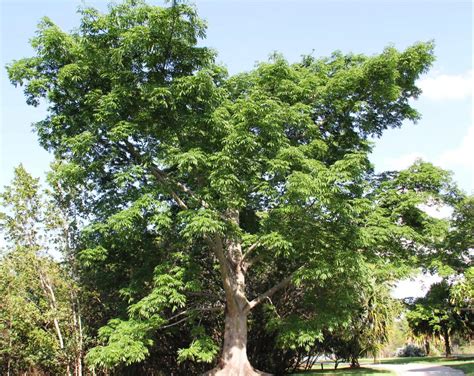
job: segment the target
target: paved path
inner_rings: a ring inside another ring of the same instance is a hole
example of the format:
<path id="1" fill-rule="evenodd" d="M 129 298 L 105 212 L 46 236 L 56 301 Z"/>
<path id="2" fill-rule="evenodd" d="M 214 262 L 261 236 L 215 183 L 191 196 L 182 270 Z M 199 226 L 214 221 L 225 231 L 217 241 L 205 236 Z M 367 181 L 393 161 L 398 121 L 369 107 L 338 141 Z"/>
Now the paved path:
<path id="1" fill-rule="evenodd" d="M 438 365 L 428 364 L 419 364 L 413 363 L 411 364 L 388 364 L 370 365 L 371 368 L 377 368 L 390 370 L 394 372 L 400 376 L 462 376 L 465 374 L 461 371 L 448 367 Z"/>

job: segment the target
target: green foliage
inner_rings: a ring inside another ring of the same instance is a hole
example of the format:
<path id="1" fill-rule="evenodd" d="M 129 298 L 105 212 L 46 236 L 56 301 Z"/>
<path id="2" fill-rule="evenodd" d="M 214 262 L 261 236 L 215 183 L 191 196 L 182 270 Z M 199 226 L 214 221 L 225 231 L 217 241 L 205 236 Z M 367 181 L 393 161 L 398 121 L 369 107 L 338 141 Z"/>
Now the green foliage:
<path id="1" fill-rule="evenodd" d="M 391 326 L 395 318 L 400 314 L 401 308 L 397 303 L 390 295 L 390 284 L 379 279 L 380 276 L 374 278 L 371 282 L 364 290 L 360 292 L 358 297 L 359 301 L 355 302 L 355 308 L 352 312 L 351 318 L 347 324 L 340 325 L 334 330 L 330 330 L 326 334 L 322 346 L 326 354 L 334 354 L 337 359 L 341 359 L 345 361 L 350 362 L 353 367 L 358 367 L 359 363 L 358 359 L 363 356 L 376 356 L 389 339 Z"/>
<path id="2" fill-rule="evenodd" d="M 143 361 L 149 354 L 148 347 L 154 344 L 149 337 L 150 327 L 149 323 L 131 320 L 123 321 L 119 319 L 114 319 L 99 330 L 99 341 L 105 342 L 106 346 L 96 346 L 87 354 L 86 361 L 94 368 L 109 368 L 121 363 L 127 365 Z"/>
<path id="3" fill-rule="evenodd" d="M 468 267 L 465 271 L 450 287 L 450 301 L 453 305 L 459 309 L 467 307 L 474 307 L 474 267 Z"/>
<path id="4" fill-rule="evenodd" d="M 1 221 L 0 225 L 6 241 L 21 247 L 38 248 L 39 223 L 43 220 L 41 204 L 41 197 L 39 193 L 39 179 L 32 178 L 21 165 L 15 169 L 14 175 L 14 179 L 11 186 L 7 186 L 1 196 L 3 210 L 9 207 L 11 211 L 10 215 L 4 212 L 1 213 Z"/>
<path id="5" fill-rule="evenodd" d="M 474 244 L 472 235 L 474 214 L 472 210 L 472 196 L 458 198 L 454 203 L 453 219 L 450 223 L 450 227 L 444 231 L 444 236 L 439 243 L 442 250 L 430 264 L 430 268 L 435 271 L 444 278 L 441 283 L 433 285 L 426 296 L 415 301 L 409 306 L 410 310 L 407 316 L 411 328 L 414 334 L 419 336 L 444 338 L 446 355 L 450 353 L 450 336 L 457 335 L 463 338 L 469 338 L 473 334 L 472 319 L 472 310 L 474 305 L 473 280 L 473 269 L 470 263 L 472 249 Z"/>
<path id="6" fill-rule="evenodd" d="M 185 237 L 190 239 L 195 238 L 201 238 L 207 235 L 214 234 L 222 234 L 226 226 L 219 219 L 215 213 L 209 210 L 203 209 L 196 211 L 192 210 L 184 211 L 180 213 L 184 227 L 181 233 Z"/>
<path id="7" fill-rule="evenodd" d="M 153 315 L 158 314 L 164 310 L 164 308 L 170 308 L 172 312 L 185 306 L 186 302 L 186 296 L 184 295 L 185 287 L 185 282 L 183 278 L 185 270 L 182 268 L 177 266 L 173 267 L 168 267 L 165 265 L 161 265 L 155 269 L 154 283 L 154 287 L 151 293 L 138 302 L 129 307 L 129 311 L 134 317 L 135 315 L 149 319 L 153 317 Z"/>
<path id="8" fill-rule="evenodd" d="M 426 356 L 424 350 L 420 347 L 414 344 L 406 344 L 405 346 L 397 351 L 396 356 L 401 357 L 422 357 Z"/>
<path id="9" fill-rule="evenodd" d="M 472 250 L 474 247 L 474 196 L 470 195 L 457 202 L 454 208 L 453 219 L 451 223 L 451 228 L 444 244 L 445 250 L 440 258 L 443 263 L 449 265 L 457 271 L 462 273 L 467 268 L 470 266 L 472 255 Z"/>
<path id="10" fill-rule="evenodd" d="M 450 346 L 450 337 L 456 333 L 466 337 L 471 337 L 474 329 L 472 325 L 473 319 L 472 310 L 472 306 L 469 301 L 457 301 L 459 305 L 455 305 L 456 299 L 451 296 L 452 290 L 456 291 L 456 287 L 451 285 L 446 279 L 439 283 L 433 284 L 425 297 L 417 299 L 409 307 L 409 311 L 407 314 L 407 319 L 411 329 L 415 335 L 423 335 L 443 338 L 447 356 L 449 356 L 451 351 Z"/>
<path id="11" fill-rule="evenodd" d="M 21 165 L 15 171 L 13 182 L 0 195 L 2 211 L 0 221 L 4 236 L 7 241 L 5 249 L 0 258 L 0 329 L 2 333 L 0 340 L 0 372 L 7 374 L 18 374 L 26 372 L 39 372 L 63 374 L 68 370 L 73 369 L 81 362 L 81 351 L 82 333 L 78 323 L 80 319 L 77 309 L 77 286 L 65 269 L 48 255 L 44 239 L 48 229 L 52 232 L 59 219 L 54 217 L 39 190 L 39 180 L 31 177 Z M 51 245 L 62 243 L 64 239 L 57 239 L 58 235 L 53 233 Z"/>
<path id="12" fill-rule="evenodd" d="M 186 360 L 196 361 L 197 362 L 212 363 L 216 357 L 219 352 L 220 346 L 215 343 L 212 338 L 205 334 L 204 328 L 197 326 L 193 331 L 193 336 L 196 337 L 191 343 L 189 347 L 178 350 L 178 362 L 182 362 Z"/>

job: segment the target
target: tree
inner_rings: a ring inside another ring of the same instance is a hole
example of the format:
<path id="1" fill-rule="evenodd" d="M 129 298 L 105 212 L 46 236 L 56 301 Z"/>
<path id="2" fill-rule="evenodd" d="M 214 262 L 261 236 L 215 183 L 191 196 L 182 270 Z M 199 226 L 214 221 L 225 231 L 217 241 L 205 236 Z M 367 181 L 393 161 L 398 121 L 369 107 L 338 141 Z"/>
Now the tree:
<path id="1" fill-rule="evenodd" d="M 357 293 L 357 299 L 354 299 L 349 320 L 338 325 L 326 332 L 324 339 L 321 343 L 321 349 L 324 354 L 335 356 L 335 367 L 342 360 L 350 363 L 352 368 L 360 368 L 359 357 L 373 355 L 375 359 L 383 345 L 388 342 L 391 325 L 400 312 L 400 308 L 396 300 L 390 297 L 390 290 L 393 284 L 382 278 L 383 274 L 380 269 L 369 274 L 367 283 L 363 286 L 359 286 Z"/>
<path id="2" fill-rule="evenodd" d="M 445 279 L 439 283 L 433 284 L 425 297 L 417 299 L 411 306 L 407 316 L 408 322 L 411 329 L 415 335 L 429 335 L 443 339 L 445 347 L 445 353 L 446 357 L 451 356 L 451 343 L 450 338 L 453 334 L 458 333 L 465 336 L 472 336 L 473 330 L 473 315 L 470 307 L 461 307 L 469 309 L 461 309 L 453 304 L 451 294 L 452 286 Z"/>
<path id="3" fill-rule="evenodd" d="M 81 352 L 82 330 L 80 326 L 80 317 L 77 310 L 76 285 L 63 268 L 49 256 L 44 244 L 47 209 L 39 190 L 39 181 L 31 177 L 21 165 L 15 171 L 15 176 L 11 186 L 7 187 L 0 197 L 2 208 L 6 212 L 0 212 L 0 227 L 7 242 L 6 249 L 0 260 L 0 293 L 2 297 L 0 304 L 0 330 L 2 334 L 0 341 L 0 355 L 1 363 L 0 370 L 7 375 L 38 371 L 49 373 L 82 376 L 82 356 Z"/>
<path id="4" fill-rule="evenodd" d="M 453 266 L 458 270 L 464 271 L 470 264 L 469 262 L 470 253 L 474 247 L 474 196 L 467 196 L 458 202 L 453 213 L 452 228 L 447 238 L 447 244 L 446 248 L 449 250 L 448 255 L 452 256 L 452 255 L 456 256 L 453 261 L 456 262 L 461 263 L 461 267 Z"/>
<path id="5" fill-rule="evenodd" d="M 37 36 L 31 42 L 37 54 L 8 65 L 9 78 L 16 85 L 24 85 L 27 104 L 36 105 L 44 98 L 50 105 L 48 117 L 35 125 L 41 144 L 63 162 L 59 175 L 83 194 L 84 212 L 90 224 L 84 231 L 78 257 L 85 268 L 99 265 L 111 275 L 129 270 L 121 286 L 109 285 L 115 292 L 115 305 L 122 314 L 99 331 L 102 343 L 88 353 L 90 364 L 107 367 L 141 362 L 148 356 L 156 329 L 169 330 L 179 324 L 194 327 L 195 339 L 179 352 L 178 359 L 213 362 L 218 352 L 220 335 L 204 332 L 197 318 L 204 312 L 225 311 L 225 327 L 218 365 L 209 374 L 257 374 L 247 359 L 247 317 L 256 307 L 292 285 L 311 292 L 340 275 L 363 276 L 365 263 L 380 257 L 402 261 L 421 253 L 433 230 L 434 222 L 417 207 L 422 203 L 450 197 L 449 176 L 421 161 L 407 171 L 375 176 L 367 157 L 372 147 L 367 139 L 419 117 L 408 101 L 420 93 L 414 82 L 433 62 L 432 43 L 418 43 L 401 52 L 389 47 L 376 57 L 337 53 L 322 59 L 306 57 L 299 63 L 290 64 L 277 54 L 250 72 L 231 77 L 214 62 L 214 52 L 197 44 L 205 35 L 205 26 L 191 6 L 177 3 L 166 9 L 131 0 L 111 7 L 106 15 L 90 8 L 81 9 L 82 20 L 79 28 L 68 34 L 46 18 L 40 23 Z M 300 317 L 292 328 L 295 340 L 302 342 L 318 333 Z M 148 269 L 144 274 L 133 273 L 141 261 Z M 107 278 L 103 283 L 118 282 Z"/>

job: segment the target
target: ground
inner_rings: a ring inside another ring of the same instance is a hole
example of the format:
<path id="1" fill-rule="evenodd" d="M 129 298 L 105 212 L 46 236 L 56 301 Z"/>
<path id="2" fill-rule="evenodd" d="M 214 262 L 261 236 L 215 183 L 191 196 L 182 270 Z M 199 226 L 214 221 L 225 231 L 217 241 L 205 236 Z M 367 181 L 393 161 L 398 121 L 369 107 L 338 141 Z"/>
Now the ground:
<path id="1" fill-rule="evenodd" d="M 466 375 L 474 376 L 474 356 L 460 356 L 458 357 L 447 358 L 441 357 L 435 357 L 413 358 L 397 358 L 387 359 L 380 362 L 383 364 L 401 364 L 399 365 L 408 364 L 423 364 L 425 365 L 430 364 L 439 366 L 443 366 L 455 369 L 461 371 Z"/>
<path id="2" fill-rule="evenodd" d="M 435 364 L 430 364 L 410 363 L 408 364 L 386 364 L 374 365 L 373 367 L 378 369 L 385 370 L 389 370 L 393 371 L 396 375 L 401 376 L 462 376 L 466 374 L 462 371 L 453 368 Z"/>
<path id="3" fill-rule="evenodd" d="M 315 376 L 324 375 L 344 376 L 357 375 L 377 375 L 420 376 L 460 376 L 465 375 L 474 376 L 474 357 L 456 357 L 447 359 L 442 357 L 426 357 L 424 358 L 394 358 L 382 360 L 379 364 L 366 364 L 360 369 L 341 368 L 337 370 L 330 369 L 330 365 L 325 365 L 325 370 L 316 369 L 309 372 L 297 373 L 293 375 Z"/>
<path id="4" fill-rule="evenodd" d="M 292 376 L 317 376 L 321 375 L 330 376 L 342 376 L 363 375 L 378 375 L 395 376 L 396 374 L 389 370 L 375 369 L 363 367 L 356 369 L 352 369 L 345 367 L 336 370 L 328 369 L 311 371 L 307 371 L 299 373 L 292 374 Z"/>

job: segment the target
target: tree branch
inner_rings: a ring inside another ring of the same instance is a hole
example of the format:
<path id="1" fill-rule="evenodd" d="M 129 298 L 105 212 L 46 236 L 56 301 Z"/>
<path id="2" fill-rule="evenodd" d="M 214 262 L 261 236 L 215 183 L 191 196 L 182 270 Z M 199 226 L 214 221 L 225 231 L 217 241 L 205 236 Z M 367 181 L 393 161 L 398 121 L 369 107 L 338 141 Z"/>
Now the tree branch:
<path id="1" fill-rule="evenodd" d="M 224 308 L 224 306 L 218 306 L 216 307 L 198 307 L 183 311 L 176 314 L 167 319 L 168 322 L 177 318 L 181 316 L 185 315 L 185 317 L 173 323 L 168 324 L 161 327 L 161 329 L 165 329 L 176 325 L 185 321 L 189 318 L 188 316 L 192 311 L 209 312 L 213 312 L 222 311 Z"/>
<path id="2" fill-rule="evenodd" d="M 296 270 L 271 288 L 251 301 L 249 303 L 246 309 L 247 313 L 251 310 L 266 299 L 271 297 L 273 295 L 278 291 L 284 288 L 290 284 L 292 279 L 297 272 L 303 267 L 301 266 Z"/>
<path id="3" fill-rule="evenodd" d="M 173 323 L 166 325 L 160 327 L 160 329 L 165 329 L 179 324 L 189 319 L 188 318 L 187 316 Z"/>
<path id="4" fill-rule="evenodd" d="M 213 237 L 206 235 L 204 239 L 212 250 L 219 262 L 221 276 L 223 283 L 226 296 L 226 301 L 230 304 L 243 307 L 248 305 L 248 301 L 245 297 L 244 289 L 240 288 L 242 284 L 234 273 L 233 267 L 245 272 L 242 267 L 242 253 L 239 245 L 232 247 L 230 254 L 226 255 L 223 239 L 218 235 Z M 209 208 L 209 205 L 204 200 L 199 198 L 192 190 L 182 183 L 173 181 L 166 173 L 153 163 L 149 163 L 148 168 L 151 173 L 159 183 L 163 184 L 170 192 L 174 200 L 182 210 L 186 210 L 188 207 L 178 194 L 171 186 L 175 186 L 182 192 L 199 202 L 203 208 Z M 124 140 L 125 145 L 117 144 L 132 156 L 140 165 L 144 165 L 142 156 L 133 144 L 129 140 Z M 220 217 L 225 221 L 232 221 L 238 225 L 239 221 L 239 212 L 236 210 L 230 210 L 225 213 L 220 213 Z M 236 297 L 240 299 L 240 304 L 236 301 Z"/>
<path id="5" fill-rule="evenodd" d="M 221 276 L 223 283 L 227 301 L 231 301 L 233 299 L 232 278 L 232 273 L 230 268 L 229 261 L 226 256 L 224 250 L 223 246 L 222 241 L 218 236 L 214 240 L 207 236 L 205 238 L 206 242 L 211 249 L 215 255 L 219 262 Z"/>
<path id="6" fill-rule="evenodd" d="M 264 255 L 265 254 L 259 254 L 242 263 L 244 264 L 242 266 L 245 271 L 246 271 L 250 268 L 256 263 L 263 259 Z"/>
<path id="7" fill-rule="evenodd" d="M 151 173 L 161 184 L 165 185 L 170 192 L 173 198 L 180 208 L 184 210 L 189 208 L 176 192 L 170 187 L 173 185 L 177 187 L 182 192 L 188 195 L 200 203 L 202 207 L 209 208 L 207 202 L 197 196 L 191 189 L 181 182 L 176 182 L 172 180 L 166 172 L 162 170 L 154 164 L 150 164 L 149 169 Z M 139 164 L 143 164 L 141 155 L 130 141 L 125 140 L 125 148 Z"/>
<path id="8" fill-rule="evenodd" d="M 157 181 L 163 185 L 168 189 L 174 200 L 180 208 L 184 210 L 188 209 L 188 207 L 185 203 L 180 197 L 171 187 L 172 181 L 167 177 L 166 173 L 153 164 L 151 164 L 149 168 L 150 173 L 155 177 Z M 125 140 L 125 146 L 118 144 L 119 146 L 123 148 L 135 159 L 138 164 L 143 165 L 142 157 L 140 153 L 136 150 L 133 144 L 127 140 Z"/>
<path id="9" fill-rule="evenodd" d="M 243 254 L 242 264 L 247 264 L 252 260 L 247 261 L 247 258 L 248 260 L 250 254 L 261 244 L 259 243 L 261 242 L 257 241 L 249 247 L 246 251 L 244 255 Z"/>
<path id="10" fill-rule="evenodd" d="M 260 253 L 261 254 L 254 255 L 254 251 L 262 244 L 258 241 L 257 241 L 248 248 L 243 257 L 242 264 L 242 268 L 243 268 L 245 272 L 249 269 L 256 263 L 260 261 L 264 256 L 264 254 Z"/>

